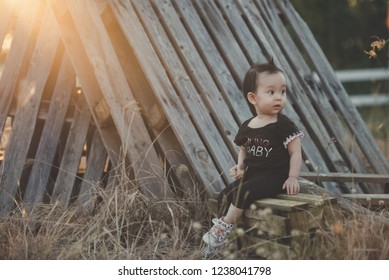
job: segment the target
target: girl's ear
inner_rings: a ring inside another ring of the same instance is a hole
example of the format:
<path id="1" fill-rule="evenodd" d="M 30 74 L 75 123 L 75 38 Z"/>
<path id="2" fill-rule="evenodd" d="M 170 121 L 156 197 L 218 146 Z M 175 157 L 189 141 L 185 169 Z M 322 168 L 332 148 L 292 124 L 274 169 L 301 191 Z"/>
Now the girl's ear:
<path id="1" fill-rule="evenodd" d="M 249 92 L 248 94 L 247 92 L 247 98 L 250 103 L 254 105 L 256 104 L 255 94 L 253 92 Z"/>

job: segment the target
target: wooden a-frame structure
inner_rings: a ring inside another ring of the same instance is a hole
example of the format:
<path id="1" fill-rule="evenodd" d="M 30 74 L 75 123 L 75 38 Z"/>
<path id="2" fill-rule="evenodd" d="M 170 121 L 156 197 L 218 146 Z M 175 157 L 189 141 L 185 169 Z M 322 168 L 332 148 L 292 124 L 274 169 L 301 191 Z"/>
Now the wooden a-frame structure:
<path id="1" fill-rule="evenodd" d="M 210 193 L 224 188 L 232 179 L 227 170 L 236 162 L 237 150 L 232 141 L 240 124 L 252 114 L 240 89 L 242 77 L 251 64 L 272 58 L 287 73 L 289 88 L 289 104 L 284 111 L 304 130 L 303 152 L 305 172 L 388 174 L 389 165 L 308 28 L 287 0 L 58 0 L 14 1 L 0 0 L 0 40 L 2 44 L 0 90 L 0 130 L 2 134 L 0 177 L 0 215 L 8 215 L 16 205 L 30 205 L 43 202 L 56 202 L 66 208 L 73 199 L 82 203 L 91 197 L 96 187 L 106 188 L 116 167 L 123 164 L 129 167 L 129 175 L 146 195 L 159 199 L 171 199 L 183 192 L 191 192 L 195 188 L 200 188 Z M 324 187 L 336 193 L 384 193 L 384 185 L 353 182 L 323 182 Z"/>

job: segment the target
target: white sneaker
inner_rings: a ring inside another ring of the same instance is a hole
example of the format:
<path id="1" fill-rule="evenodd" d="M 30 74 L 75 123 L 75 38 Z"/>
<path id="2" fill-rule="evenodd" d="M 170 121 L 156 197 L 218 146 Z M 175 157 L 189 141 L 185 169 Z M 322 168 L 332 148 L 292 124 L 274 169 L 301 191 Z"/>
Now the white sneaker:
<path id="1" fill-rule="evenodd" d="M 233 225 L 225 222 L 221 219 L 215 218 L 212 221 L 214 224 L 212 228 L 206 233 L 203 236 L 203 241 L 210 246 L 215 247 L 215 248 L 223 246 L 225 240 L 228 235 L 232 230 L 233 229 Z"/>

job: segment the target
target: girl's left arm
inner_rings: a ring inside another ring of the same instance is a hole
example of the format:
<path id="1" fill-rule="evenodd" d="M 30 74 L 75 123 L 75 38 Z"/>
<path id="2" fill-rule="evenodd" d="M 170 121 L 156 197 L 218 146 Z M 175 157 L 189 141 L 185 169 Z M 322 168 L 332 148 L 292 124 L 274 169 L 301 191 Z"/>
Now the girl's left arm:
<path id="1" fill-rule="evenodd" d="M 290 155 L 289 177 L 288 178 L 285 182 L 282 189 L 286 189 L 288 194 L 292 195 L 296 194 L 300 191 L 300 187 L 298 181 L 298 179 L 300 172 L 302 164 L 302 158 L 301 149 L 300 138 L 296 138 L 287 145 L 288 151 Z"/>

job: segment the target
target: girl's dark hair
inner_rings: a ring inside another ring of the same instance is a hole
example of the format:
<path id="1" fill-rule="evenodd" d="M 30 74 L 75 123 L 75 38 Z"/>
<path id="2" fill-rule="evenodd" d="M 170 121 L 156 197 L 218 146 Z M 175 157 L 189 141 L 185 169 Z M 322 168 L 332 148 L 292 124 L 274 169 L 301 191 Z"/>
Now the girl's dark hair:
<path id="1" fill-rule="evenodd" d="M 258 74 L 263 73 L 267 73 L 271 74 L 279 72 L 284 72 L 274 64 L 273 60 L 272 60 L 267 63 L 253 65 L 246 73 L 245 77 L 244 78 L 242 88 L 244 97 L 246 98 L 248 93 L 251 92 L 255 92 L 260 81 L 258 79 Z M 250 109 L 253 114 L 256 114 L 254 107 L 249 102 L 250 106 Z"/>

